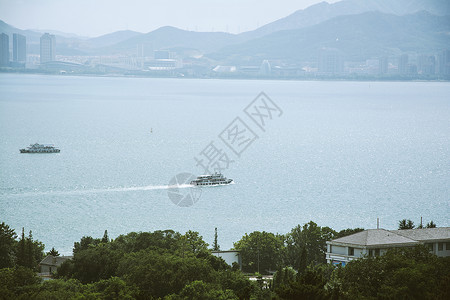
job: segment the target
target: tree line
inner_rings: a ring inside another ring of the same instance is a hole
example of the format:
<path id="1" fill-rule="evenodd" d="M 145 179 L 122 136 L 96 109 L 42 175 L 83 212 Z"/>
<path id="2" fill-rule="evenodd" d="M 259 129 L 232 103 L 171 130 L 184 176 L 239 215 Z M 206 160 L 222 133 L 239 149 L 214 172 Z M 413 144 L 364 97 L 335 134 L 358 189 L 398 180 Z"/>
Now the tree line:
<path id="1" fill-rule="evenodd" d="M 23 227 L 22 230 L 21 235 L 19 240 L 17 240 L 17 235 L 13 229 L 3 222 L 0 225 L 0 268 L 4 268 L 17 266 L 21 266 L 38 271 L 38 264 L 44 257 L 44 250 L 45 246 L 42 242 L 34 240 L 32 235 L 32 231 L 29 231 L 28 236 L 25 235 L 25 230 Z"/>
<path id="2" fill-rule="evenodd" d="M 238 242 L 234 243 L 234 248 L 241 251 L 244 272 L 258 272 L 262 274 L 269 274 L 281 267 L 288 266 L 298 270 L 304 270 L 307 266 L 326 263 L 325 255 L 326 251 L 326 241 L 342 237 L 365 230 L 363 228 L 345 229 L 338 232 L 329 227 L 320 227 L 315 222 L 311 221 L 303 225 L 298 225 L 286 234 L 276 234 L 264 231 L 262 232 L 256 231 L 249 234 L 245 234 Z"/>
<path id="3" fill-rule="evenodd" d="M 234 248 L 241 251 L 244 272 L 258 272 L 262 274 L 268 274 L 282 267 L 288 266 L 296 270 L 304 270 L 307 266 L 326 263 L 325 255 L 326 251 L 326 241 L 328 241 L 349 235 L 365 230 L 362 228 L 352 228 L 344 229 L 338 232 L 329 227 L 324 227 L 318 226 L 315 222 L 311 221 L 303 225 L 298 225 L 286 234 L 278 234 L 256 231 L 249 234 L 245 234 L 238 242 L 234 243 Z M 398 230 L 415 228 L 414 222 L 408 219 L 399 220 Z M 426 226 L 419 225 L 417 228 L 435 228 L 436 224 L 431 220 Z"/>
<path id="4" fill-rule="evenodd" d="M 0 299 L 448 299 L 450 295 L 450 258 L 435 257 L 425 246 L 389 250 L 385 255 L 354 260 L 343 267 L 325 263 L 326 241 L 358 232 L 363 228 L 347 229 L 338 232 L 328 227 L 322 227 L 311 221 L 303 225 L 296 226 L 288 233 L 283 235 L 257 231 L 244 235 L 233 247 L 240 250 L 243 263 L 243 271 L 237 265 L 229 266 L 222 259 L 212 255 L 209 246 L 197 232 L 189 231 L 183 234 L 170 230 L 147 232 L 133 232 L 110 239 L 106 230 L 102 238 L 86 236 L 74 243 L 73 258 L 63 263 L 54 275 L 55 279 L 42 282 L 36 275 L 36 261 L 43 258 L 43 244 L 33 240 L 31 233 L 26 237 L 23 230 L 19 240 L 13 229 L 3 222 L 0 227 Z M 265 280 L 261 274 L 274 273 L 273 280 Z M 218 235 L 216 231 L 212 249 L 218 249 Z M 256 274 L 258 281 L 249 280 L 247 273 Z M 53 249 L 48 254 L 58 255 L 57 250 Z"/>

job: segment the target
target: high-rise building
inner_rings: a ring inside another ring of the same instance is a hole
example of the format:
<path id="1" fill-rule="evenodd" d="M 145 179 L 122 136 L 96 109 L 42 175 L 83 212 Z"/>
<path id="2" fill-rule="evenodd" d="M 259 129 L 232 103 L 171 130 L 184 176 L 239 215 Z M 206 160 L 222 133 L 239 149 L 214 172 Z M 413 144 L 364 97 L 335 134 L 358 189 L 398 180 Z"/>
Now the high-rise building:
<path id="1" fill-rule="evenodd" d="M 384 56 L 384 57 L 379 58 L 379 67 L 378 69 L 380 74 L 387 74 L 388 72 L 388 57 Z"/>
<path id="2" fill-rule="evenodd" d="M 438 59 L 438 71 L 437 73 L 441 75 L 450 75 L 450 50 L 445 50 L 441 53 L 439 54 Z"/>
<path id="3" fill-rule="evenodd" d="M 7 34 L 3 33 L 1 33 L 0 38 L 0 66 L 8 66 L 9 64 L 9 37 Z"/>
<path id="4" fill-rule="evenodd" d="M 339 74 L 343 72 L 343 61 L 340 52 L 336 49 L 328 48 L 326 49 L 322 49 L 320 53 L 319 62 L 318 68 L 320 73 L 326 74 L 333 75 Z"/>
<path id="5" fill-rule="evenodd" d="M 268 60 L 263 60 L 263 61 L 260 67 L 260 75 L 265 76 L 270 76 L 271 74 L 271 66 Z"/>
<path id="6" fill-rule="evenodd" d="M 40 63 L 42 64 L 46 62 L 55 61 L 56 44 L 56 40 L 54 35 L 50 35 L 49 33 L 46 33 L 40 37 Z"/>
<path id="7" fill-rule="evenodd" d="M 26 37 L 22 35 L 14 33 L 13 36 L 13 61 L 22 63 L 26 62 Z"/>
<path id="8" fill-rule="evenodd" d="M 408 66 L 408 61 L 409 59 L 408 54 L 404 54 L 399 57 L 398 66 L 398 70 L 399 74 L 407 74 L 409 73 Z"/>
<path id="9" fill-rule="evenodd" d="M 417 59 L 417 70 L 419 74 L 424 75 L 433 75 L 435 74 L 436 60 L 434 55 L 428 56 L 430 55 L 419 55 Z"/>

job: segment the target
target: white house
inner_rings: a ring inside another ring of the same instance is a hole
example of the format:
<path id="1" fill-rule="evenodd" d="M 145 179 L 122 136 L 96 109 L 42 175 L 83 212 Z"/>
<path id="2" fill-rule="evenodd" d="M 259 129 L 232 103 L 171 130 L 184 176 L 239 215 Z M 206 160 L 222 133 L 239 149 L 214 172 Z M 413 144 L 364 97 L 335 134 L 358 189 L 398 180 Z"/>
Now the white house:
<path id="1" fill-rule="evenodd" d="M 339 264 L 345 265 L 349 261 L 365 256 L 376 256 L 384 254 L 389 248 L 400 247 L 411 247 L 419 244 L 423 244 L 429 247 L 431 252 L 439 256 L 450 256 L 450 227 L 442 227 L 440 228 L 428 228 L 418 229 L 396 230 L 374 229 L 365 230 L 351 235 L 336 239 L 331 241 L 327 241 L 327 247 L 326 258 L 328 263 Z"/>
<path id="2" fill-rule="evenodd" d="M 216 256 L 217 257 L 221 257 L 228 265 L 233 266 L 233 263 L 237 263 L 239 266 L 241 270 L 242 266 L 241 256 L 240 252 L 237 250 L 229 250 L 225 251 L 212 251 L 212 255 Z"/>

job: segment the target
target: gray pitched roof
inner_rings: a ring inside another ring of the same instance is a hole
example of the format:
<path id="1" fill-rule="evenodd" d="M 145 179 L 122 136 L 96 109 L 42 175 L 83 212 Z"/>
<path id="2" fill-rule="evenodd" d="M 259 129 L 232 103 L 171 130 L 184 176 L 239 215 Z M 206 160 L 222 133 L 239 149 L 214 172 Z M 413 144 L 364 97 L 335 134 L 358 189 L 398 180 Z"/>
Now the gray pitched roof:
<path id="1" fill-rule="evenodd" d="M 352 244 L 357 245 L 371 246 L 375 246 L 391 244 L 415 244 L 419 243 L 419 242 L 397 234 L 388 230 L 382 229 L 369 229 L 347 236 L 333 240 L 334 243 Z"/>
<path id="2" fill-rule="evenodd" d="M 450 240 L 450 227 L 440 227 L 438 228 L 428 228 L 418 229 L 398 230 L 394 230 L 395 233 L 411 239 L 423 242 L 429 241 Z"/>
<path id="3" fill-rule="evenodd" d="M 371 229 L 362 231 L 351 235 L 336 239 L 331 241 L 334 244 L 344 244 L 364 246 L 369 247 L 381 246 L 412 245 L 429 241 L 446 240 L 450 240 L 450 227 L 442 227 L 440 228 L 428 228 L 422 229 L 400 230 Z"/>
<path id="4" fill-rule="evenodd" d="M 59 267 L 62 263 L 69 259 L 71 259 L 74 257 L 70 256 L 55 256 L 47 255 L 40 263 L 40 265 L 44 265 L 55 266 Z"/>

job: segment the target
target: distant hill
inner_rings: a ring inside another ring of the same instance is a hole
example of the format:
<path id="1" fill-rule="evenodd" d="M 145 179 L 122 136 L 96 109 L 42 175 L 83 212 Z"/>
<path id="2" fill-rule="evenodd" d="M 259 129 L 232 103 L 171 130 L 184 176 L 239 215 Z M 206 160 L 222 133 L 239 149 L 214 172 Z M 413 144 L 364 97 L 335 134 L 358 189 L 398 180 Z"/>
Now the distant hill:
<path id="1" fill-rule="evenodd" d="M 252 39 L 260 37 L 279 31 L 284 30 L 299 29 L 315 25 L 333 18 L 344 15 L 358 14 L 370 11 L 377 11 L 388 14 L 401 15 L 412 14 L 421 11 L 427 11 L 435 15 L 450 15 L 450 1 L 446 0 L 345 0 L 331 4 L 326 2 L 322 2 L 311 6 L 303 10 L 299 10 L 288 16 L 263 26 L 255 30 L 240 34 L 246 39 Z"/>
<path id="2" fill-rule="evenodd" d="M 93 38 L 88 39 L 88 45 L 93 48 L 98 48 L 110 46 L 121 42 L 134 37 L 139 36 L 144 34 L 139 32 L 128 30 L 124 30 L 122 31 L 118 31 L 108 34 Z"/>
<path id="3" fill-rule="evenodd" d="M 411 15 L 399 16 L 377 12 L 368 12 L 356 15 L 350 15 L 340 16 L 313 26 L 301 29 L 280 31 L 266 36 L 237 45 L 228 46 L 215 53 L 207 55 L 213 59 L 228 63 L 241 63 L 247 61 L 251 58 L 254 62 L 259 63 L 264 59 L 279 59 L 295 61 L 317 60 L 319 50 L 323 48 L 331 48 L 338 49 L 341 53 L 343 58 L 349 60 L 362 60 L 373 57 L 388 55 L 396 55 L 402 52 L 412 51 L 422 53 L 434 53 L 450 46 L 450 16 L 437 16 L 423 11 Z"/>
<path id="4" fill-rule="evenodd" d="M 163 27 L 149 33 L 135 36 L 114 45 L 97 50 L 97 52 L 108 53 L 125 53 L 132 54 L 136 53 L 136 48 L 138 44 L 151 51 L 153 50 L 167 48 L 194 49 L 200 52 L 205 53 L 217 52 L 220 49 L 247 42 L 262 37 L 278 32 L 282 35 L 285 35 L 280 31 L 306 28 L 317 25 L 340 16 L 357 15 L 365 12 L 376 11 L 388 14 L 401 15 L 411 14 L 421 11 L 427 11 L 435 15 L 450 15 L 450 1 L 446 0 L 345 0 L 331 4 L 323 2 L 311 6 L 303 10 L 300 10 L 284 18 L 261 27 L 253 31 L 247 32 L 237 35 L 220 32 L 196 32 L 183 30 L 169 26 Z M 273 35 L 270 39 L 274 39 Z"/>
<path id="5" fill-rule="evenodd" d="M 221 32 L 200 32 L 188 31 L 169 26 L 165 26 L 146 34 L 137 35 L 126 40 L 111 46 L 99 49 L 97 49 L 98 52 L 107 53 L 122 53 L 135 54 L 137 45 L 143 45 L 144 48 L 154 50 L 171 48 L 188 49 L 195 49 L 204 53 L 209 52 L 216 51 L 221 48 L 228 45 L 244 41 L 245 40 L 237 35 Z"/>
<path id="6" fill-rule="evenodd" d="M 1 20 L 0 21 L 0 32 L 7 34 L 11 36 L 15 33 L 21 34 L 27 37 L 27 43 L 35 43 L 39 44 L 41 33 L 36 32 L 29 30 L 22 30 L 12 26 L 8 24 Z"/>
<path id="7" fill-rule="evenodd" d="M 209 52 L 208 57 L 228 62 L 281 58 L 285 57 L 293 60 L 311 58 L 317 50 L 323 47 L 335 47 L 350 57 L 368 57 L 383 53 L 390 54 L 416 49 L 424 52 L 443 46 L 442 44 L 448 42 L 448 36 L 438 30 L 446 30 L 449 22 L 450 8 L 450 0 L 344 0 L 332 4 L 321 2 L 254 30 L 236 35 L 222 32 L 194 32 L 166 26 L 145 34 L 128 30 L 119 31 L 93 38 L 85 38 L 70 34 L 53 31 L 56 35 L 56 50 L 58 55 L 109 55 L 113 54 L 136 55 L 139 46 L 143 46 L 145 56 L 152 56 L 153 50 L 164 49 L 175 49 L 181 56 L 200 57 Z M 26 36 L 29 54 L 39 54 L 39 42 L 42 32 L 18 29 L 0 20 L 0 31 L 8 34 L 19 33 Z M 417 13 L 423 11 L 428 13 Z"/>
<path id="8" fill-rule="evenodd" d="M 30 30 L 22 30 L 12 26 L 0 20 L 0 32 L 7 33 L 10 37 L 10 47 L 12 47 L 12 34 L 17 33 L 26 36 L 27 50 L 27 54 L 39 54 L 40 50 L 39 43 L 40 45 L 40 37 L 44 34 L 41 32 L 37 32 Z M 80 49 L 79 45 L 83 43 L 84 40 L 76 38 L 70 38 L 59 35 L 55 35 L 56 41 L 57 54 L 68 55 L 85 55 L 86 53 Z"/>
<path id="9" fill-rule="evenodd" d="M 77 35 L 77 34 L 62 32 L 62 31 L 47 29 L 44 30 L 40 29 L 30 29 L 30 31 L 31 31 L 42 34 L 47 33 L 66 38 L 71 39 L 85 39 L 83 40 L 89 39 L 89 37 Z"/>
<path id="10" fill-rule="evenodd" d="M 119 31 L 94 38 L 79 37 L 78 35 L 51 30 L 44 31 L 22 30 L 12 26 L 0 20 L 0 32 L 10 35 L 10 39 L 12 40 L 12 35 L 15 33 L 21 34 L 25 36 L 27 40 L 27 52 L 30 54 L 39 54 L 39 49 L 40 37 L 46 32 L 48 32 L 55 35 L 56 39 L 56 44 L 57 54 L 62 55 L 86 55 L 93 49 L 109 46 L 118 43 L 135 36 L 144 35 L 141 33 L 129 30 Z M 10 41 L 10 46 L 12 45 L 12 41 Z"/>

